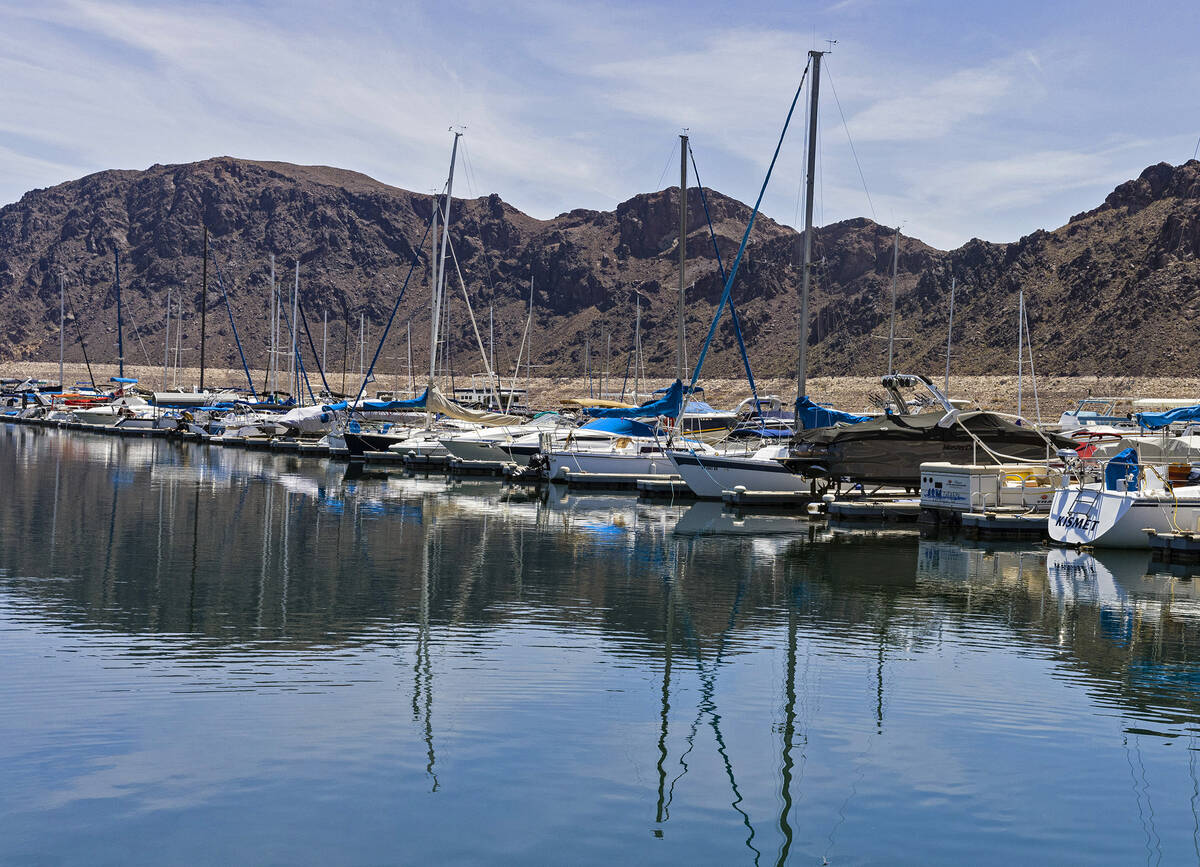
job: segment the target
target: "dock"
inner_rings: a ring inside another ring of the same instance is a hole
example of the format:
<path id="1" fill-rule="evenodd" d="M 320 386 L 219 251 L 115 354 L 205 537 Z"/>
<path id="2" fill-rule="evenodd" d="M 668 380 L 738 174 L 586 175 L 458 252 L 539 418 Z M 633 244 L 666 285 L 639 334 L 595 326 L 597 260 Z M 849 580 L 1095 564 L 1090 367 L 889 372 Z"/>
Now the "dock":
<path id="1" fill-rule="evenodd" d="M 1153 559 L 1160 562 L 1169 563 L 1200 563 L 1200 534 L 1191 532 L 1178 532 L 1164 533 L 1147 527 L 1146 531 Z"/>
<path id="2" fill-rule="evenodd" d="M 636 488 L 640 497 L 646 499 L 654 499 L 675 501 L 695 499 L 695 495 L 683 480 L 678 477 L 670 477 L 665 479 L 641 477 L 636 481 Z"/>
<path id="3" fill-rule="evenodd" d="M 640 480 L 662 481 L 675 480 L 682 482 L 680 476 L 669 474 L 660 474 L 656 475 L 636 474 L 571 472 L 564 472 L 562 481 L 570 488 L 616 491 L 621 490 L 636 491 Z"/>
<path id="4" fill-rule="evenodd" d="M 834 501 L 828 504 L 828 513 L 830 518 L 849 522 L 856 521 L 895 523 L 914 523 L 918 521 L 921 511 L 920 499 L 916 498 L 890 499 L 864 498 L 857 500 Z"/>
<path id="5" fill-rule="evenodd" d="M 739 508 L 766 509 L 805 512 L 810 503 L 817 499 L 808 491 L 787 492 L 769 491 L 752 491 L 739 486 L 731 491 L 724 491 L 722 499 L 725 504 Z"/>

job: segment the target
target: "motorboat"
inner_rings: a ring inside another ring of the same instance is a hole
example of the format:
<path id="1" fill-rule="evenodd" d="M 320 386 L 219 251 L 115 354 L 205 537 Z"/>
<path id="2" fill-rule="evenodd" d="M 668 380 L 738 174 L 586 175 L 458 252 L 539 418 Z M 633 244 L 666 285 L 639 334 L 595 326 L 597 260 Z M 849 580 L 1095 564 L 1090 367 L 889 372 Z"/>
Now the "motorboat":
<path id="1" fill-rule="evenodd" d="M 915 488 L 920 484 L 920 464 L 930 462 L 974 464 L 989 460 L 1020 463 L 1052 458 L 1059 449 L 1072 449 L 1076 444 L 1060 434 L 1042 431 L 1018 417 L 980 410 L 966 411 L 956 406 L 925 376 L 909 374 L 890 374 L 880 381 L 892 397 L 888 413 L 853 424 L 807 430 L 795 435 L 791 455 L 783 462 L 800 475 L 848 478 L 857 482 L 902 485 Z M 906 389 L 925 390 L 915 405 L 902 392 Z"/>

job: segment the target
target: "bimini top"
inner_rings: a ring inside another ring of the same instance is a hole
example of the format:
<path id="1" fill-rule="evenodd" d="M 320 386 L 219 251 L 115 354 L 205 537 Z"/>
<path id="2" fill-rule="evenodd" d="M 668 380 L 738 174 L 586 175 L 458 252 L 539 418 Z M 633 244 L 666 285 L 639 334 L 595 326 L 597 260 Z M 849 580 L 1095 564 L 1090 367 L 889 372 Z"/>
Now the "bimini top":
<path id="1" fill-rule="evenodd" d="M 578 429 L 598 431 L 624 436 L 653 438 L 656 432 L 648 425 L 631 419 L 613 418 L 601 418 L 587 422 Z"/>
<path id="2" fill-rule="evenodd" d="M 1176 422 L 1187 422 L 1200 421 L 1200 405 L 1195 405 L 1175 408 L 1162 412 L 1140 412 L 1135 414 L 1135 418 L 1140 426 L 1151 429 L 1160 429 Z"/>

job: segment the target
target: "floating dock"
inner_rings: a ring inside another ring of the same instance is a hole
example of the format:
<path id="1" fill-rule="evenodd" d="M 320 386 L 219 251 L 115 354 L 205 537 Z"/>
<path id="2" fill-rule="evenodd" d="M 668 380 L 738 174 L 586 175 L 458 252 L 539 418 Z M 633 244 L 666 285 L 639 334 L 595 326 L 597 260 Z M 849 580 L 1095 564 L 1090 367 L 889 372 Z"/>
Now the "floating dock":
<path id="1" fill-rule="evenodd" d="M 568 471 L 563 474 L 562 481 L 570 488 L 577 488 L 598 489 L 611 491 L 624 490 L 634 491 L 638 489 L 638 482 L 642 479 L 656 481 L 681 480 L 678 475 L 661 474 L 657 475 L 573 472 Z"/>
<path id="2" fill-rule="evenodd" d="M 846 521 L 860 521 L 894 523 L 914 523 L 918 521 L 921 511 L 920 499 L 916 498 L 892 499 L 864 499 L 835 501 L 828 504 L 827 510 L 830 518 Z"/>
<path id="3" fill-rule="evenodd" d="M 506 470 L 512 464 L 504 461 L 476 461 L 451 458 L 448 463 L 447 470 L 452 475 L 479 476 L 502 476 L 506 474 Z"/>
<path id="4" fill-rule="evenodd" d="M 636 481 L 636 488 L 641 498 L 648 499 L 657 499 L 675 501 L 686 499 L 691 500 L 695 499 L 694 493 L 680 477 L 672 477 L 663 479 L 642 477 Z"/>
<path id="5" fill-rule="evenodd" d="M 1167 533 L 1160 532 L 1153 529 L 1146 529 L 1153 559 L 1161 562 L 1172 563 L 1200 563 L 1200 534 L 1189 532 Z"/>

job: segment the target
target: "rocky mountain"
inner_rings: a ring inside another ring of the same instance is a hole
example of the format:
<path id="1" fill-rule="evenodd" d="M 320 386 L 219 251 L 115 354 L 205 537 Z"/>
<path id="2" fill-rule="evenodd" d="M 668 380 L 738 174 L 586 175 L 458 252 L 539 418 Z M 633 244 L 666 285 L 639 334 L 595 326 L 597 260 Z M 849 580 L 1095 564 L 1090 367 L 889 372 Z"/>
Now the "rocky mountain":
<path id="1" fill-rule="evenodd" d="M 317 355 L 328 319 L 326 363 L 336 384 L 344 367 L 357 372 L 360 314 L 367 334 L 368 359 L 401 288 L 407 285 L 379 365 L 386 374 L 407 370 L 409 332 L 415 369 L 428 366 L 431 198 L 340 169 L 220 158 L 189 164 L 100 173 L 27 194 L 0 212 L 0 359 L 56 359 L 58 350 L 60 277 L 67 288 L 66 344 L 69 360 L 81 359 L 80 334 L 93 361 L 116 361 L 116 319 L 113 255 L 120 252 L 127 361 L 161 365 L 168 292 L 176 314 L 181 303 L 180 358 L 185 365 L 198 363 L 203 228 L 210 230 L 207 360 L 223 368 L 239 365 L 230 320 L 235 322 L 251 368 L 266 362 L 271 253 L 280 283 L 290 286 L 299 262 L 300 299 Z M 966 374 L 1014 372 L 1017 293 L 1024 288 L 1038 371 L 1052 375 L 1194 372 L 1184 361 L 1200 295 L 1200 161 L 1180 166 L 1156 165 L 1116 188 L 1103 204 L 1053 231 L 1040 230 L 1008 245 L 974 240 L 948 253 L 901 236 L 899 251 L 897 367 L 936 373 L 943 365 L 950 281 L 957 278 L 955 371 Z M 510 371 L 521 341 L 532 280 L 534 311 L 531 333 L 535 374 L 578 375 L 588 345 L 594 370 L 608 353 L 614 376 L 625 374 L 633 338 L 636 296 L 640 295 L 644 361 L 651 375 L 674 370 L 678 192 L 667 190 L 633 197 L 610 212 L 576 210 L 545 221 L 526 216 L 494 196 L 453 202 L 451 242 L 485 345 L 493 312 L 497 367 Z M 885 366 L 894 231 L 859 217 L 814 230 L 813 374 L 875 374 Z M 795 371 L 800 249 L 798 233 L 760 215 L 733 294 L 756 373 L 783 376 Z M 698 189 L 688 191 L 688 345 L 695 358 L 723 284 Z M 483 369 L 462 290 L 453 269 L 448 280 L 450 361 L 458 374 Z M 714 191 L 705 191 L 720 255 L 730 265 L 751 209 Z M 708 375 L 734 375 L 741 366 L 732 329 L 722 325 L 705 369 Z M 304 332 L 306 366 L 316 369 Z"/>

